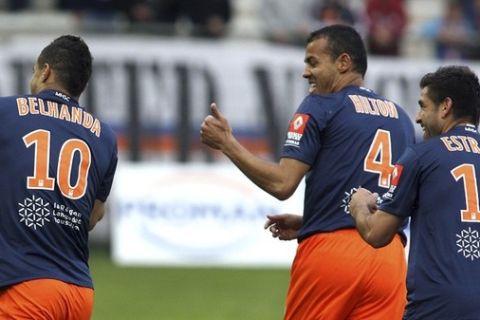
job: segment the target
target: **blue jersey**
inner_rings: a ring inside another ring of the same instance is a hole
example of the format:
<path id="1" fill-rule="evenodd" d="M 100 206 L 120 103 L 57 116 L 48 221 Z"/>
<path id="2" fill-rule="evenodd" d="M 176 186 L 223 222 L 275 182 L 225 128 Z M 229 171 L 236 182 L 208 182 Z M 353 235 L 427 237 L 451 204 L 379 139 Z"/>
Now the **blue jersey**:
<path id="1" fill-rule="evenodd" d="M 2 198 L 0 202 L 0 288 L 28 280 L 42 278 L 51 278 L 86 287 L 93 287 L 88 266 L 88 231 L 90 215 L 96 198 L 104 202 L 110 191 L 117 161 L 116 139 L 112 130 L 106 125 L 80 107 L 77 101 L 59 92 L 48 90 L 37 95 L 0 98 L 0 118 L 2 122 L 0 129 L 0 194 Z"/>
<path id="2" fill-rule="evenodd" d="M 312 94 L 306 97 L 299 107 L 290 124 L 281 157 L 292 158 L 310 165 L 310 169 L 306 176 L 306 186 L 304 202 L 303 224 L 299 234 L 299 241 L 315 233 L 356 227 L 348 211 L 349 198 L 356 187 L 362 186 L 380 194 L 387 190 L 394 163 L 409 144 L 414 143 L 414 131 L 412 122 L 404 110 L 394 103 L 379 96 L 367 89 L 355 86 L 348 86 L 339 92 L 328 95 L 320 95 Z"/>
<path id="3" fill-rule="evenodd" d="M 480 315 L 480 214 L 479 199 L 480 173 L 480 137 L 474 126 L 458 126 L 442 135 L 408 148 L 404 155 L 398 161 L 390 189 L 383 197 L 384 201 L 379 209 L 403 218 L 411 215 L 411 238 L 407 278 L 408 300 L 406 319 L 479 319 Z"/>

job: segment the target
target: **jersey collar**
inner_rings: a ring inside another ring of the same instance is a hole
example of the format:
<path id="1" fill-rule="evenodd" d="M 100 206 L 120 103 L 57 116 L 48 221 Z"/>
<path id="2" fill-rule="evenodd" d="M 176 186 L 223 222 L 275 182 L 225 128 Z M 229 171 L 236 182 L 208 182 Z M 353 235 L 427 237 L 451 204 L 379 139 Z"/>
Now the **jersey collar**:
<path id="1" fill-rule="evenodd" d="M 470 124 L 468 123 L 466 124 L 461 124 L 456 126 L 451 130 L 462 130 L 470 132 L 478 133 L 477 126 L 473 125 L 475 124 Z"/>
<path id="2" fill-rule="evenodd" d="M 40 92 L 38 95 L 39 96 L 47 100 L 51 100 L 56 101 L 60 103 L 67 104 L 73 104 L 78 105 L 78 101 L 72 97 L 60 91 L 56 90 L 47 89 Z"/>

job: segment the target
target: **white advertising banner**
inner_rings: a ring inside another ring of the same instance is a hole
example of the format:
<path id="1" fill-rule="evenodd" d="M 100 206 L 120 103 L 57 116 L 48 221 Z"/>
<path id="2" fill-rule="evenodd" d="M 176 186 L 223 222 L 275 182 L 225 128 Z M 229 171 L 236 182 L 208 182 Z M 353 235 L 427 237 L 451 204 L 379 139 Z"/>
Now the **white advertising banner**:
<path id="1" fill-rule="evenodd" d="M 303 181 L 296 193 L 288 201 L 280 201 L 261 190 L 250 181 L 235 167 L 229 164 L 216 165 L 196 164 L 181 165 L 169 164 L 124 164 L 119 165 L 112 194 L 111 217 L 114 262 L 125 265 L 187 265 L 207 266 L 211 265 L 226 266 L 290 266 L 297 246 L 296 241 L 281 241 L 272 237 L 263 227 L 267 215 L 288 212 L 301 214 L 303 207 L 303 196 L 304 188 Z"/>
<path id="2" fill-rule="evenodd" d="M 94 59 L 94 68 L 91 82 L 82 98 L 82 105 L 93 108 L 99 117 L 121 131 L 127 130 L 131 115 L 129 111 L 133 103 L 139 107 L 139 118 L 145 131 L 149 130 L 164 135 L 170 133 L 184 115 L 178 110 L 188 105 L 189 124 L 196 129 L 207 113 L 210 102 L 214 99 L 235 128 L 242 132 L 256 132 L 265 127 L 268 116 L 263 109 L 271 102 L 278 125 L 284 128 L 306 94 L 308 85 L 306 80 L 302 78 L 304 54 L 303 48 L 278 46 L 258 41 L 239 39 L 220 41 L 201 41 L 197 39 L 185 39 L 139 36 L 104 36 L 86 35 L 85 39 L 90 46 Z M 413 119 L 418 110 L 419 80 L 427 72 L 434 71 L 438 66 L 446 64 L 466 64 L 480 74 L 480 63 L 470 61 L 441 61 L 429 59 L 384 59 L 372 56 L 369 60 L 365 82 L 366 86 L 402 105 Z M 0 96 L 27 92 L 33 64 L 40 50 L 52 40 L 52 36 L 15 36 L 0 43 Z"/>

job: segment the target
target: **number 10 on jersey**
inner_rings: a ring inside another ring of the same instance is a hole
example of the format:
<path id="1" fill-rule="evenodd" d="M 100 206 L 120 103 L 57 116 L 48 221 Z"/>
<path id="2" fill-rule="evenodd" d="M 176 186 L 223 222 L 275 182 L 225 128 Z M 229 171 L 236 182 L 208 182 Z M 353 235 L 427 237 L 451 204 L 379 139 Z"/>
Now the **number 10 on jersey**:
<path id="1" fill-rule="evenodd" d="M 35 150 L 33 176 L 27 177 L 27 189 L 34 189 L 53 190 L 55 185 L 56 180 L 60 191 L 66 197 L 72 199 L 78 199 L 84 196 L 87 186 L 89 169 L 91 162 L 91 153 L 87 144 L 83 141 L 79 139 L 69 139 L 64 142 L 60 150 L 58 157 L 58 164 L 56 177 L 49 177 L 49 167 L 51 155 L 50 144 L 51 135 L 50 131 L 39 129 L 26 134 L 23 138 L 24 143 L 27 148 L 34 146 Z M 75 153 L 78 153 L 80 159 L 78 167 L 78 173 L 77 180 L 72 186 L 71 177 Z"/>

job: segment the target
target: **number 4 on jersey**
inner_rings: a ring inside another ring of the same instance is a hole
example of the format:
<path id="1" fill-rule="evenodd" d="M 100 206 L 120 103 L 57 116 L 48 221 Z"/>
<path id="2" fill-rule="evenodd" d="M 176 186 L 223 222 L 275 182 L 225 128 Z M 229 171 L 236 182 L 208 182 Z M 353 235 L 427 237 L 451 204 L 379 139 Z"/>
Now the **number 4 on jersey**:
<path id="1" fill-rule="evenodd" d="M 390 184 L 390 177 L 392 172 L 394 168 L 392 161 L 391 141 L 390 132 L 382 129 L 378 129 L 372 142 L 366 157 L 364 161 L 364 171 L 375 173 L 379 175 L 378 180 L 378 185 L 381 187 L 388 188 Z"/>

